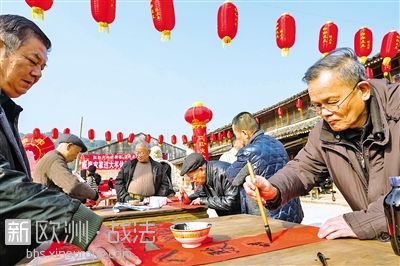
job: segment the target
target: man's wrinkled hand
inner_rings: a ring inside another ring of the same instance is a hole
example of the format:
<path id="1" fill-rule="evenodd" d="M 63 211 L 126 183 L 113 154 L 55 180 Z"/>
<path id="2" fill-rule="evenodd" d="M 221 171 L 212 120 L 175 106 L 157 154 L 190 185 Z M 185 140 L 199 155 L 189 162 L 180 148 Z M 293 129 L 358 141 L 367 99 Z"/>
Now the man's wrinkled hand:
<path id="1" fill-rule="evenodd" d="M 341 216 L 334 217 L 327 220 L 320 228 L 318 235 L 319 238 L 333 239 L 343 237 L 350 237 L 357 238 L 357 237 L 353 231 L 344 219 L 342 214 Z"/>
<path id="2" fill-rule="evenodd" d="M 106 266 L 113 266 L 114 264 L 111 259 L 111 258 L 119 264 L 122 265 L 137 265 L 141 264 L 141 260 L 134 254 L 131 251 L 124 247 L 123 243 L 119 242 L 116 235 L 116 232 L 110 230 L 106 227 L 102 225 L 99 230 L 97 236 L 93 240 L 89 246 L 88 251 L 96 255 L 102 263 Z"/>
<path id="3" fill-rule="evenodd" d="M 246 181 L 243 185 L 244 188 L 248 196 L 255 201 L 256 201 L 256 197 L 255 188 L 258 187 L 260 194 L 261 197 L 264 205 L 266 204 L 266 201 L 274 200 L 278 194 L 278 192 L 276 188 L 272 186 L 272 184 L 262 176 L 257 175 L 255 176 L 255 180 L 253 183 L 249 175 L 246 177 Z"/>

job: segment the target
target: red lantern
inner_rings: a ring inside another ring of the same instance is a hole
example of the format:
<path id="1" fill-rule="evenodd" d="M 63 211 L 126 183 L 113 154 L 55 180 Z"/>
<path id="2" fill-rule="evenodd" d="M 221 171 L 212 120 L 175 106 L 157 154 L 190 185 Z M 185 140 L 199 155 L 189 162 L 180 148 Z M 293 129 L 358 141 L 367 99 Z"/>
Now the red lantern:
<path id="1" fill-rule="evenodd" d="M 219 37 L 222 41 L 223 45 L 230 45 L 232 40 L 234 39 L 237 33 L 238 27 L 238 12 L 237 8 L 233 3 L 225 1 L 219 8 L 218 11 L 217 19 L 218 27 L 217 25 L 218 35 Z"/>
<path id="2" fill-rule="evenodd" d="M 171 142 L 174 146 L 177 142 L 177 138 L 176 135 L 172 135 L 171 138 Z"/>
<path id="3" fill-rule="evenodd" d="M 188 142 L 187 136 L 186 135 L 182 135 L 182 143 L 186 145 Z"/>
<path id="4" fill-rule="evenodd" d="M 388 65 L 382 64 L 381 66 L 381 70 L 385 78 L 386 77 L 387 77 L 391 71 L 391 63 L 387 64 Z"/>
<path id="5" fill-rule="evenodd" d="M 191 139 L 194 146 L 195 142 L 196 144 L 197 139 L 196 135 L 192 135 Z"/>
<path id="6" fill-rule="evenodd" d="M 107 144 L 109 144 L 111 140 L 111 132 L 110 131 L 106 131 L 105 134 L 105 139 Z"/>
<path id="7" fill-rule="evenodd" d="M 195 152 L 201 153 L 206 160 L 208 160 L 208 141 L 206 129 L 206 124 L 211 120 L 213 115 L 211 110 L 203 105 L 201 102 L 196 102 L 186 111 L 184 116 L 186 121 L 192 125 L 193 134 L 196 138 L 196 142 L 193 142 Z"/>
<path id="8" fill-rule="evenodd" d="M 39 135 L 35 137 L 34 138 L 34 134 L 26 134 L 21 141 L 26 152 L 27 151 L 31 151 L 34 155 L 34 160 L 38 160 L 43 157 L 46 153 L 52 150 L 55 148 L 54 144 L 52 140 L 46 136 L 40 133 L 39 134 Z"/>
<path id="9" fill-rule="evenodd" d="M 152 14 L 153 23 L 155 27 L 161 34 L 161 40 L 170 40 L 171 31 L 172 31 L 175 25 L 175 17 L 173 0 L 150 0 L 151 16 Z"/>
<path id="10" fill-rule="evenodd" d="M 92 142 L 93 142 L 95 137 L 95 133 L 94 129 L 89 129 L 88 132 L 88 137 L 91 143 Z"/>
<path id="11" fill-rule="evenodd" d="M 233 137 L 233 135 L 231 131 L 228 131 L 227 133 L 227 137 L 230 141 Z"/>
<path id="12" fill-rule="evenodd" d="M 296 32 L 296 26 L 295 21 L 293 17 L 287 13 L 285 13 L 281 15 L 277 21 L 276 28 L 276 41 L 277 45 L 281 50 L 281 55 L 283 56 L 287 56 L 289 52 L 289 48 L 290 48 L 294 45 Z"/>
<path id="13" fill-rule="evenodd" d="M 321 27 L 319 37 L 319 50 L 324 56 L 336 48 L 338 36 L 338 29 L 337 25 L 333 22 L 329 21 Z"/>
<path id="14" fill-rule="evenodd" d="M 117 135 L 117 140 L 120 145 L 123 141 L 123 133 L 122 132 L 118 132 Z"/>
<path id="15" fill-rule="evenodd" d="M 218 134 L 218 141 L 221 142 L 223 141 L 223 134 L 224 133 L 220 132 Z"/>
<path id="16" fill-rule="evenodd" d="M 52 6 L 53 2 L 53 0 L 25 0 L 25 1 L 32 9 L 32 17 L 33 19 L 38 18 L 42 20 L 44 20 L 44 11 L 45 11 L 49 10 Z"/>
<path id="17" fill-rule="evenodd" d="M 387 70 L 390 68 L 390 63 L 392 58 L 393 58 L 397 55 L 398 51 L 400 48 L 400 34 L 397 32 L 393 30 L 386 34 L 385 35 L 382 41 L 380 53 L 380 57 L 384 58 L 382 64 L 383 65 L 385 65 L 385 67 L 382 66 L 382 72 L 384 67 Z M 385 78 L 390 71 L 387 71 L 384 74 Z"/>
<path id="18" fill-rule="evenodd" d="M 145 141 L 148 143 L 152 142 L 151 141 L 151 135 L 149 134 L 148 133 L 145 137 Z"/>
<path id="19" fill-rule="evenodd" d="M 277 112 L 279 118 L 282 119 L 283 115 L 283 108 L 282 107 L 278 107 Z"/>
<path id="20" fill-rule="evenodd" d="M 161 133 L 158 137 L 158 143 L 159 145 L 163 145 L 164 141 L 164 137 Z"/>
<path id="21" fill-rule="evenodd" d="M 59 132 L 57 128 L 53 128 L 51 132 L 51 136 L 54 141 L 58 139 L 59 135 Z"/>
<path id="22" fill-rule="evenodd" d="M 41 133 L 39 128 L 35 128 L 33 131 L 33 138 L 36 139 L 40 137 Z"/>
<path id="23" fill-rule="evenodd" d="M 210 139 L 212 143 L 215 143 L 217 139 L 216 135 L 214 132 L 212 135 L 211 133 Z"/>
<path id="24" fill-rule="evenodd" d="M 302 110 L 303 104 L 302 100 L 299 98 L 298 98 L 296 102 L 296 107 L 298 110 L 298 111 Z"/>
<path id="25" fill-rule="evenodd" d="M 105 31 L 109 32 L 109 24 L 110 24 L 114 21 L 116 14 L 116 0 L 91 0 L 91 11 L 92 15 L 96 22 L 98 22 L 99 31 L 101 32 Z"/>
<path id="26" fill-rule="evenodd" d="M 367 61 L 367 57 L 369 56 L 372 51 L 373 41 L 373 37 L 372 32 L 369 28 L 365 27 L 361 27 L 356 33 L 354 39 L 354 49 L 357 56 L 360 57 L 360 61 L 363 65 Z"/>
<path id="27" fill-rule="evenodd" d="M 128 137 L 128 141 L 127 139 L 129 145 L 131 145 L 135 139 L 135 134 L 134 133 L 130 133 Z"/>
<path id="28" fill-rule="evenodd" d="M 373 69 L 369 67 L 366 67 L 366 75 L 368 79 L 373 79 L 374 77 Z"/>

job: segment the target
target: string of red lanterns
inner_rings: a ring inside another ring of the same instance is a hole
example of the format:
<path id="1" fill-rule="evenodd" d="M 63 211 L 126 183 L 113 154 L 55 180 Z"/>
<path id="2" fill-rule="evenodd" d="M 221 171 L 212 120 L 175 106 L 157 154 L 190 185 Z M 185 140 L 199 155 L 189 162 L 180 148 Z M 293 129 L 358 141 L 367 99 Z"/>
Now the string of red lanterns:
<path id="1" fill-rule="evenodd" d="M 175 13 L 173 0 L 150 0 L 150 7 L 153 23 L 156 29 L 161 32 L 161 36 L 162 40 L 169 40 L 172 31 L 175 26 Z M 238 9 L 231 1 L 227 0 L 218 8 L 217 19 L 217 32 L 224 45 L 230 45 L 237 33 L 238 27 Z M 277 45 L 281 50 L 283 57 L 287 55 L 290 48 L 294 45 L 296 34 L 296 24 L 294 19 L 289 13 L 284 13 L 277 19 L 275 36 Z M 91 15 L 97 23 L 98 22 L 100 32 L 105 31 L 109 32 L 109 24 L 114 22 L 116 15 L 116 0 L 90 0 Z M 338 26 L 330 20 L 322 26 L 320 30 L 318 47 L 320 52 L 325 55 L 336 48 L 338 37 Z M 372 37 L 372 31 L 366 27 L 362 27 L 356 33 L 354 39 L 354 48 L 356 55 L 360 57 L 360 61 L 364 64 L 372 51 L 373 38 Z M 391 58 L 395 56 L 400 46 L 399 33 L 392 31 L 383 37 L 380 56 L 384 58 L 382 69 L 385 69 L 384 76 L 387 77 Z M 44 20 L 44 12 L 51 8 L 53 4 L 53 0 L 24 0 L 32 8 L 32 17 Z"/>

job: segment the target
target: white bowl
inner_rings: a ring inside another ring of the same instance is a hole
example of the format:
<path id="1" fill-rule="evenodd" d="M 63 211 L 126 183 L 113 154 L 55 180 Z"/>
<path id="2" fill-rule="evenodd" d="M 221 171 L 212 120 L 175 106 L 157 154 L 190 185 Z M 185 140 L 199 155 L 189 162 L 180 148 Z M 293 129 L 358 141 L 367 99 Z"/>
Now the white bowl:
<path id="1" fill-rule="evenodd" d="M 181 243 L 183 248 L 194 248 L 199 247 L 202 243 L 207 237 L 211 228 L 212 224 L 205 222 L 188 222 L 184 223 L 179 223 L 171 226 L 170 228 L 176 240 Z"/>

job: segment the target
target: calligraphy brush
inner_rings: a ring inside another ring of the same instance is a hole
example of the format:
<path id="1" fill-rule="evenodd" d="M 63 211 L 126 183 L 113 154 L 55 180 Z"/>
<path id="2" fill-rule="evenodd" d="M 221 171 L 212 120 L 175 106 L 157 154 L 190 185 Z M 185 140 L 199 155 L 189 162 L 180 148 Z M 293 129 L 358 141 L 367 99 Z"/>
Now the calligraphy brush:
<path id="1" fill-rule="evenodd" d="M 264 206 L 262 203 L 261 197 L 260 194 L 258 187 L 255 187 L 255 191 L 258 205 L 260 210 L 260 213 L 264 223 L 264 227 L 267 235 L 269 239 L 270 243 L 272 243 L 272 236 L 270 228 L 265 211 Z M 255 182 L 255 176 L 252 164 L 251 165 L 250 161 L 247 161 L 247 165 L 252 182 Z"/>

